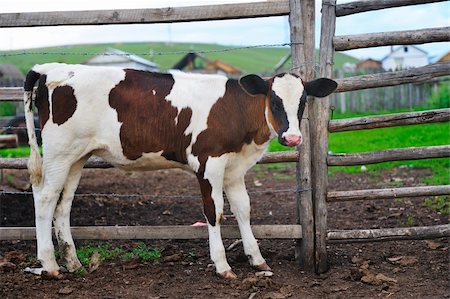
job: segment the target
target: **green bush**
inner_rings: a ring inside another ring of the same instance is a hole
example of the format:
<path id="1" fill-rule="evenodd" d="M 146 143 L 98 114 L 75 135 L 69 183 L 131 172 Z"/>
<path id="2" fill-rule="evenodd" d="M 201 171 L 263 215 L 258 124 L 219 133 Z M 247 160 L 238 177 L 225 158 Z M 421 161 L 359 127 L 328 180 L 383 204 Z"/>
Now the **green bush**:
<path id="1" fill-rule="evenodd" d="M 433 108 L 449 108 L 450 106 L 450 84 L 446 82 L 443 82 L 439 87 L 437 91 L 434 91 L 429 99 L 429 105 Z"/>

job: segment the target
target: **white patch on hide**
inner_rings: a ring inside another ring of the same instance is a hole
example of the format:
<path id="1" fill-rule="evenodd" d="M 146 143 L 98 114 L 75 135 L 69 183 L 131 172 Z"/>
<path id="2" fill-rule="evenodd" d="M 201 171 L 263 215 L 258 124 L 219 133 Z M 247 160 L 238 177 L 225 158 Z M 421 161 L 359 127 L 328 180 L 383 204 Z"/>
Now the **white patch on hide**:
<path id="1" fill-rule="evenodd" d="M 186 136 L 192 133 L 191 145 L 195 143 L 198 135 L 207 128 L 207 122 L 210 110 L 217 100 L 224 96 L 226 88 L 227 77 L 217 75 L 189 74 L 177 71 L 172 71 L 171 73 L 175 82 L 170 93 L 166 98 L 172 105 L 178 109 L 178 114 L 184 108 L 190 108 L 192 111 L 191 121 L 184 133 Z M 178 121 L 177 117 L 175 123 Z"/>

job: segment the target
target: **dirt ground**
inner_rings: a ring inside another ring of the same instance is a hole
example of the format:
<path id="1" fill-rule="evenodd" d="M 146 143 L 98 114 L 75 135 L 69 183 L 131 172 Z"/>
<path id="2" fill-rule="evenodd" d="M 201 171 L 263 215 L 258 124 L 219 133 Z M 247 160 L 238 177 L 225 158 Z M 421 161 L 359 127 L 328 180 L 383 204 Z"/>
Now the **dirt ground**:
<path id="1" fill-rule="evenodd" d="M 301 271 L 294 259 L 294 240 L 260 240 L 261 251 L 275 274 L 271 277 L 255 277 L 255 270 L 249 266 L 240 244 L 227 252 L 228 261 L 238 276 L 237 280 L 230 282 L 217 277 L 209 259 L 208 242 L 204 240 L 166 240 L 144 241 L 148 246 L 162 249 L 162 259 L 157 262 L 142 263 L 135 260 L 127 261 L 117 259 L 104 262 L 95 272 L 82 276 L 68 274 L 61 280 L 48 280 L 22 272 L 24 268 L 35 263 L 35 241 L 1 241 L 0 247 L 0 293 L 1 298 L 253 298 L 450 298 L 448 239 L 414 241 L 394 241 L 379 243 L 328 244 L 330 270 L 321 276 Z M 188 225 L 203 220 L 202 206 L 196 179 L 177 169 L 127 175 L 117 170 L 104 170 L 85 170 L 72 211 L 72 225 Z M 448 219 L 423 205 L 424 198 L 329 203 L 328 222 L 330 229 L 399 227 L 446 224 Z M 245 177 L 252 201 L 252 224 L 295 224 L 295 193 L 286 190 L 295 188 L 295 171 L 291 166 L 274 169 L 258 166 Z M 0 199 L 0 226 L 34 226 L 34 215 L 32 197 L 12 193 L 28 189 L 26 171 L 4 170 L 2 176 L 1 192 Z M 341 172 L 330 177 L 330 190 L 345 190 L 420 185 L 420 179 L 431 174 L 429 170 L 404 168 L 400 167 L 375 173 L 349 174 Z M 136 240 L 124 241 L 108 241 L 112 245 L 130 249 L 137 244 Z M 235 224 L 227 205 L 225 211 L 226 219 L 224 224 Z M 224 240 L 226 248 L 237 240 Z M 76 240 L 78 247 L 89 241 Z"/>

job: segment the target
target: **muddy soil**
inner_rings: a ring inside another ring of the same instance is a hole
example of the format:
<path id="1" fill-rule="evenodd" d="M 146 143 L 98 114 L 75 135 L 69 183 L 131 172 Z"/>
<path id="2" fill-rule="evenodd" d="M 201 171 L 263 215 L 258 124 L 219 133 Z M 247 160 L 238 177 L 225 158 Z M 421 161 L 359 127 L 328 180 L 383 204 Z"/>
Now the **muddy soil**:
<path id="1" fill-rule="evenodd" d="M 320 275 L 302 271 L 294 259 L 294 240 L 260 240 L 261 252 L 275 273 L 273 277 L 256 277 L 256 271 L 249 266 L 240 244 L 227 251 L 228 261 L 238 276 L 237 280 L 230 282 L 217 278 L 209 258 L 208 242 L 204 240 L 143 240 L 148 246 L 162 249 L 162 259 L 154 262 L 115 259 L 103 262 L 95 272 L 82 276 L 66 274 L 63 280 L 48 280 L 22 272 L 24 268 L 35 263 L 35 241 L 1 241 L 0 246 L 0 298 L 238 298 L 450 298 L 448 239 L 414 241 L 393 241 L 380 243 L 350 244 L 328 244 L 328 250 L 330 271 Z M 178 170 L 166 170 L 128 175 L 114 169 L 104 170 L 85 170 L 72 209 L 71 221 L 73 226 L 100 225 L 190 225 L 204 219 L 199 191 L 195 177 Z M 448 219 L 423 204 L 425 198 L 407 198 L 405 199 L 329 203 L 328 222 L 330 229 L 379 228 L 448 224 Z M 290 166 L 273 168 L 258 166 L 245 177 L 252 202 L 252 224 L 295 224 L 295 170 Z M 0 203 L 0 226 L 34 226 L 33 197 L 19 193 L 29 188 L 25 171 L 4 170 L 2 176 Z M 399 168 L 372 173 L 368 172 L 357 174 L 338 173 L 330 177 L 330 190 L 345 190 L 422 185 L 421 179 L 431 174 L 430 170 Z M 139 244 L 137 240 L 124 241 L 108 241 L 111 245 L 129 249 Z M 225 206 L 225 224 L 236 224 L 229 207 Z M 76 240 L 77 246 L 97 243 L 93 241 Z M 237 240 L 224 240 L 226 248 Z"/>

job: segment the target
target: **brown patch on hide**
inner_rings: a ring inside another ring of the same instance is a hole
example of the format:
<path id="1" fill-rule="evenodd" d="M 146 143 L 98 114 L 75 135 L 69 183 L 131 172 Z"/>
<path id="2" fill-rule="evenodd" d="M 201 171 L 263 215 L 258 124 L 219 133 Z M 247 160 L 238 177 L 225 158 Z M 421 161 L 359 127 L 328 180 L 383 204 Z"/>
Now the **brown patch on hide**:
<path id="1" fill-rule="evenodd" d="M 178 114 L 178 109 L 172 106 L 170 102 L 165 99 L 172 89 L 174 82 L 172 75 L 140 71 L 127 69 L 125 79 L 116 85 L 109 94 L 109 105 L 118 112 L 118 121 L 122 123 L 120 131 L 120 137 L 123 153 L 128 159 L 136 160 L 146 153 L 163 151 L 162 155 L 167 159 L 187 164 L 186 149 L 190 142 L 191 135 L 185 136 L 184 132 L 191 120 L 192 112 L 190 108 L 183 108 Z M 177 123 L 174 122 L 177 117 Z"/>
<path id="2" fill-rule="evenodd" d="M 209 224 L 213 226 L 215 226 L 216 222 L 216 214 L 214 201 L 212 197 L 212 187 L 209 181 L 209 180 L 202 178 L 203 174 L 198 174 L 197 176 L 201 191 L 202 195 L 204 210 L 205 217 L 207 218 Z"/>
<path id="3" fill-rule="evenodd" d="M 52 94 L 52 114 L 53 122 L 59 125 L 64 124 L 68 119 L 72 117 L 76 109 L 77 105 L 77 100 L 74 94 L 74 89 L 70 86 L 65 85 L 63 86 L 59 86 L 55 88 Z"/>

